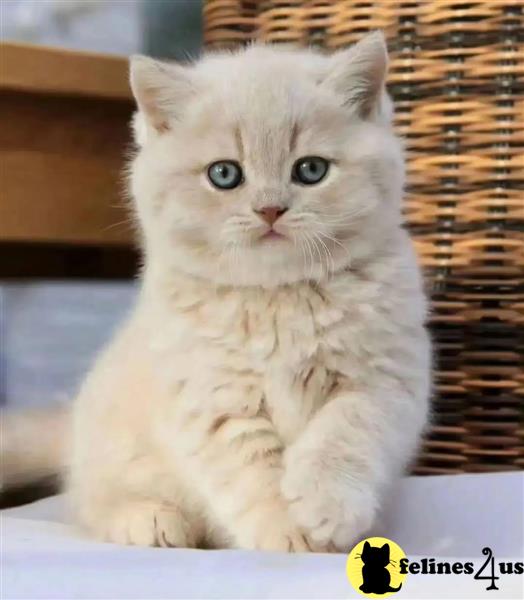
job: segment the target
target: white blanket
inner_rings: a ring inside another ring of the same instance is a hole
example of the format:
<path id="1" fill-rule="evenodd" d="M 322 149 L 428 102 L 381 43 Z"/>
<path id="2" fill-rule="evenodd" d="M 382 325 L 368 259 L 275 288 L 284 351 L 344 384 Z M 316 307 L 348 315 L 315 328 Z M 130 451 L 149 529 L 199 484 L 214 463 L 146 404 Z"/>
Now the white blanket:
<path id="1" fill-rule="evenodd" d="M 57 497 L 1 512 L 1 581 L 0 596 L 1 600 L 96 598 L 128 599 L 195 598 L 363 598 L 349 586 L 345 574 L 346 555 L 300 555 L 226 550 L 212 551 L 123 547 L 91 541 L 66 522 L 63 498 Z M 496 560 L 521 560 L 524 553 L 524 473 L 443 476 L 405 479 L 390 501 L 382 521 L 372 532 L 397 542 L 411 561 L 421 557 L 430 557 L 451 562 L 472 560 L 476 569 L 485 561 L 481 550 L 488 545 L 492 549 Z M 517 575 L 502 575 L 497 582 L 498 591 L 484 591 L 490 582 L 474 579 L 472 575 L 416 575 L 408 574 L 398 598 L 524 598 L 524 577 Z"/>

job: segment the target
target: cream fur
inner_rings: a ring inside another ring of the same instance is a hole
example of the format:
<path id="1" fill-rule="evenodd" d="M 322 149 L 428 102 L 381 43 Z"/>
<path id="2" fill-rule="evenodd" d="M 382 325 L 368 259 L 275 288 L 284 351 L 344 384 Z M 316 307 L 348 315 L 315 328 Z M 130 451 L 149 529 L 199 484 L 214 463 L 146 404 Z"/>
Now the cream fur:
<path id="1" fill-rule="evenodd" d="M 98 360 L 76 400 L 69 485 L 76 515 L 96 536 L 121 543 L 191 546 L 204 544 L 286 551 L 344 549 L 372 524 L 385 493 L 413 457 L 427 419 L 430 378 L 430 346 L 425 328 L 426 306 L 418 265 L 399 213 L 403 182 L 402 152 L 390 125 L 391 110 L 383 86 L 387 62 L 382 36 L 376 34 L 331 58 L 313 52 L 254 46 L 238 53 L 210 56 L 192 66 L 166 65 L 139 57 L 132 62 L 132 84 L 140 109 L 135 125 L 139 147 L 131 168 L 131 187 L 144 242 L 145 260 L 140 298 L 123 328 Z M 236 159 L 243 167 L 246 182 L 232 191 L 218 191 L 207 182 L 205 166 L 218 159 Z M 331 159 L 330 173 L 320 184 L 304 187 L 290 180 L 293 161 L 309 154 Z M 269 203 L 290 208 L 274 227 L 288 239 L 259 241 L 267 227 L 252 210 Z"/>

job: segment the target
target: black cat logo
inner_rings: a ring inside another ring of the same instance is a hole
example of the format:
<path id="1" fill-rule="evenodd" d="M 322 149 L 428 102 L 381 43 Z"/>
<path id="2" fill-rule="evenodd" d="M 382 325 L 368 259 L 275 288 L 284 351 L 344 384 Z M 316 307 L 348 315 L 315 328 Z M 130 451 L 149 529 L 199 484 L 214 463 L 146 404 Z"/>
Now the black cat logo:
<path id="1" fill-rule="evenodd" d="M 390 549 L 389 544 L 385 544 L 381 547 L 377 547 L 371 546 L 367 540 L 362 550 L 361 559 L 364 564 L 362 568 L 362 576 L 363 582 L 359 589 L 366 594 L 385 594 L 400 591 L 402 584 L 395 588 L 390 587 L 391 575 L 386 567 L 391 563 L 390 558 Z"/>

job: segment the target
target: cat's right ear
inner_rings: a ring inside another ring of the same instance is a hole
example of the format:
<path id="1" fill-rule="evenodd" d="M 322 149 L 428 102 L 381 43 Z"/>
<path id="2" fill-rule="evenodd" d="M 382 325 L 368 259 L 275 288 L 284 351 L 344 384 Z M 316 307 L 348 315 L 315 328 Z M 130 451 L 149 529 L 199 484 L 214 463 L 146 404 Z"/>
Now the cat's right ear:
<path id="1" fill-rule="evenodd" d="M 367 540 L 364 544 L 364 549 L 363 547 L 364 551 L 370 550 L 371 546 Z"/>
<path id="2" fill-rule="evenodd" d="M 130 57 L 130 84 L 139 109 L 140 115 L 134 119 L 135 134 L 139 127 L 152 130 L 158 133 L 164 132 L 170 129 L 170 123 L 180 116 L 183 106 L 194 93 L 194 88 L 188 68 L 178 64 L 162 62 L 140 55 Z M 144 141 L 148 131 L 142 131 L 137 137 L 137 142 Z"/>

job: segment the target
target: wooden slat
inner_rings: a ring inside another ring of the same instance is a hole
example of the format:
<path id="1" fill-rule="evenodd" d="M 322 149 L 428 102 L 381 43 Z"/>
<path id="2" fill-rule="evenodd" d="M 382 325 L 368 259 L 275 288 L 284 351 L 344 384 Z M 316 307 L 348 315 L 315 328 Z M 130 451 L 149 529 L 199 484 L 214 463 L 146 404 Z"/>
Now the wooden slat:
<path id="1" fill-rule="evenodd" d="M 114 56 L 11 43 L 1 43 L 0 48 L 0 89 L 38 93 L 88 96 L 111 99 L 131 100 L 131 95 L 128 84 L 127 65 L 127 58 Z"/>
<path id="2" fill-rule="evenodd" d="M 125 153 L 130 141 L 129 126 L 133 105 L 128 87 L 126 60 L 122 58 L 9 45 L 1 46 L 0 109 L 0 242 L 37 242 L 91 245 L 130 245 L 134 241 L 131 228 L 119 223 L 127 220 L 129 214 L 123 207 L 123 170 Z"/>

